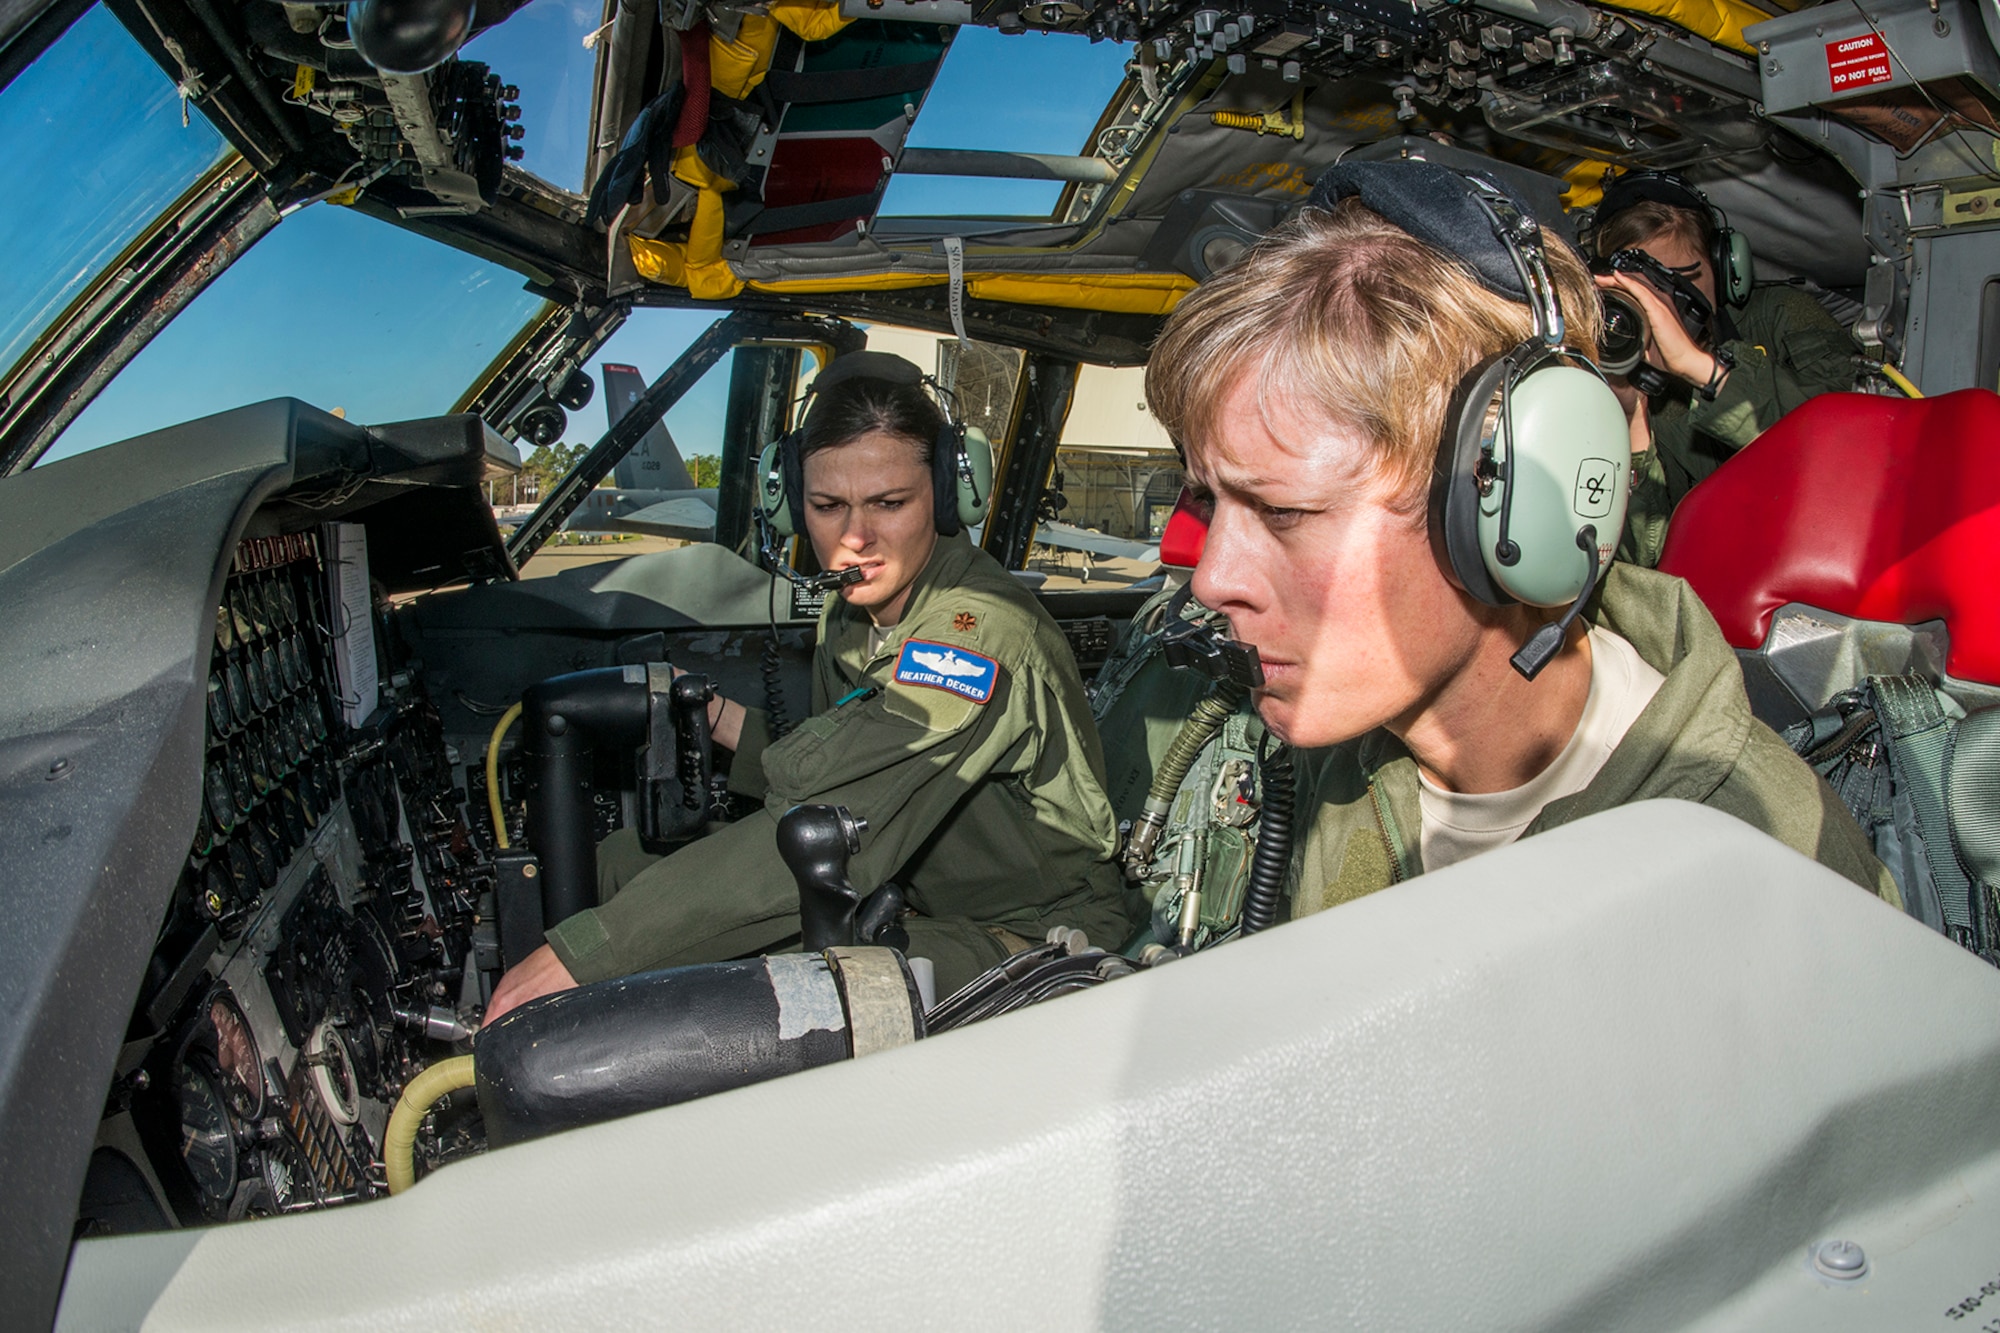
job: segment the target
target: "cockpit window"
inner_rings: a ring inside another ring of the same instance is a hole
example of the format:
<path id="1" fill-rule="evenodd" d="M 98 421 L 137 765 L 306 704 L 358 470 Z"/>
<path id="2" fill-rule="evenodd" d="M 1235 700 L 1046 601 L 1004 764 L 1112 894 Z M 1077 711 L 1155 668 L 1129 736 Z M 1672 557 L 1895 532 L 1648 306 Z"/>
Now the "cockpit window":
<path id="1" fill-rule="evenodd" d="M 535 0 L 470 42 L 460 53 L 461 58 L 484 62 L 520 90 L 521 124 L 526 132 L 520 143 L 526 153 L 517 166 L 564 190 L 581 192 L 585 172 L 595 51 L 583 43 L 602 24 L 601 6 L 591 0 Z"/>
<path id="2" fill-rule="evenodd" d="M 961 27 L 910 131 L 906 146 L 1070 155 L 1095 151 L 1085 142 L 1121 83 L 1134 49 L 1129 44 L 1092 41 L 1080 34 L 1032 32 L 1009 36 L 987 28 Z M 1050 216 L 1064 188 L 1059 182 L 898 174 L 891 178 L 879 213 L 884 216 Z"/>
<path id="3" fill-rule="evenodd" d="M 11 368 L 79 293 L 157 217 L 228 151 L 220 134 L 184 102 L 175 86 L 101 5 L 86 12 L 58 42 L 0 93 L 0 248 L 8 267 L 8 300 L 0 305 L 0 368 Z"/>
<path id="4" fill-rule="evenodd" d="M 282 222 L 204 291 L 117 376 L 44 455 L 44 462 L 265 398 L 292 396 L 367 424 L 447 413 L 470 382 L 542 307 L 518 274 L 346 208 L 319 203 Z"/>

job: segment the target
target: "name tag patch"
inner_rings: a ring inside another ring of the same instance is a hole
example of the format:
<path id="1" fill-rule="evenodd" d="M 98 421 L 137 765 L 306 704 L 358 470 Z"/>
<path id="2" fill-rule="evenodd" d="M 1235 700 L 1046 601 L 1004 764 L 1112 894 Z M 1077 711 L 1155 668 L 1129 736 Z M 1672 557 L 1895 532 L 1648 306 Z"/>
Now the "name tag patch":
<path id="1" fill-rule="evenodd" d="M 991 697 L 997 682 L 998 664 L 994 660 L 958 647 L 912 639 L 905 643 L 897 663 L 894 679 L 897 683 L 923 686 L 948 691 L 980 704 L 986 703 Z"/>

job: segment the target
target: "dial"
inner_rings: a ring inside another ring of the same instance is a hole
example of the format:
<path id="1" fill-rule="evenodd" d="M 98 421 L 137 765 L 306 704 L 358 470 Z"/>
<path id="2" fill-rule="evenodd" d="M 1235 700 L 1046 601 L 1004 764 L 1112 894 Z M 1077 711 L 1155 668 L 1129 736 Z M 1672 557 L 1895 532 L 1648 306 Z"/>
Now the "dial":
<path id="1" fill-rule="evenodd" d="M 296 689 L 302 680 L 295 655 L 293 639 L 282 639 L 277 646 L 278 664 L 280 676 L 287 691 Z"/>
<path id="2" fill-rule="evenodd" d="M 216 1062 L 223 1094 L 237 1116 L 248 1123 L 261 1118 L 265 1097 L 265 1084 L 260 1053 L 248 1021 L 233 994 L 227 987 L 219 987 L 210 998 L 207 1017 L 215 1039 Z"/>
<path id="3" fill-rule="evenodd" d="M 225 685 L 232 717 L 237 728 L 246 723 L 253 714 L 252 701 L 247 678 L 241 665 L 232 661 L 225 669 Z"/>
<path id="4" fill-rule="evenodd" d="M 227 753 L 223 762 L 228 787 L 235 807 L 239 814 L 247 814 L 254 804 L 255 796 L 245 763 L 242 745 L 239 740 Z"/>
<path id="5" fill-rule="evenodd" d="M 284 677 L 276 647 L 266 646 L 260 654 L 260 666 L 267 692 L 274 701 L 282 697 L 287 691 L 289 687 Z"/>
<path id="6" fill-rule="evenodd" d="M 208 810 L 216 829 L 225 834 L 234 827 L 237 816 L 230 783 L 223 760 L 215 760 L 208 763 L 205 779 L 205 798 Z"/>
<path id="7" fill-rule="evenodd" d="M 227 870 L 235 900 L 242 904 L 251 904 L 257 901 L 260 892 L 255 863 L 249 850 L 241 840 L 232 840 L 227 846 L 224 858 L 227 862 Z"/>
<path id="8" fill-rule="evenodd" d="M 240 753 L 243 771 L 254 796 L 261 796 L 272 786 L 272 777 L 268 768 L 261 737 L 253 733 L 241 739 L 231 753 Z"/>
<path id="9" fill-rule="evenodd" d="M 175 1087 L 180 1116 L 180 1151 L 201 1201 L 210 1212 L 225 1208 L 233 1193 L 238 1169 L 236 1142 L 227 1104 L 212 1075 L 197 1064 L 185 1061 L 176 1068 Z"/>
<path id="10" fill-rule="evenodd" d="M 246 821 L 233 845 L 244 845 L 250 854 L 255 882 L 262 890 L 274 887 L 283 866 L 268 836 L 256 821 Z"/>
<path id="11" fill-rule="evenodd" d="M 248 687 L 250 701 L 256 713 L 262 713 L 270 703 L 269 689 L 258 658 L 253 652 L 244 662 L 244 673 Z"/>
<path id="12" fill-rule="evenodd" d="M 278 617 L 284 626 L 289 627 L 294 626 L 298 619 L 298 606 L 290 578 L 282 578 L 277 585 L 277 603 Z"/>
<path id="13" fill-rule="evenodd" d="M 216 608 L 216 641 L 219 648 L 225 653 L 235 647 L 236 641 L 233 619 L 226 601 Z"/>
<path id="14" fill-rule="evenodd" d="M 213 737 L 228 736 L 234 729 L 234 721 L 230 711 L 223 670 L 219 669 L 211 673 L 208 683 L 207 704 L 210 732 Z"/>
<path id="15" fill-rule="evenodd" d="M 227 599 L 235 637 L 238 643 L 247 643 L 255 634 L 251 620 L 246 612 L 242 587 L 240 585 L 230 588 Z"/>

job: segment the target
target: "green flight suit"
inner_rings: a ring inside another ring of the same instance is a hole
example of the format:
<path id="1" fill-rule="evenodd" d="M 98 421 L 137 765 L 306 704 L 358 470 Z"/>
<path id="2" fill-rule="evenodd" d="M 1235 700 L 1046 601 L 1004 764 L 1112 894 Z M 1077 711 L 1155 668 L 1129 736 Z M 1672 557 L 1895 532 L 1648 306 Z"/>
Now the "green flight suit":
<path id="1" fill-rule="evenodd" d="M 892 878 L 906 889 L 912 954 L 933 960 L 941 996 L 1059 925 L 1080 928 L 1097 944 L 1116 950 L 1140 924 L 1142 909 L 1112 861 L 1117 839 L 1100 746 L 1077 667 L 1061 630 L 1016 579 L 964 539 L 941 539 L 914 586 L 902 619 L 872 653 L 867 615 L 830 596 L 821 620 L 812 689 L 814 714 L 783 739 L 773 740 L 765 713 L 749 709 L 730 773 L 734 790 L 765 800 L 765 809 L 661 858 L 644 858 L 632 834 L 614 835 L 600 851 L 600 890 L 616 889 L 607 902 L 558 924 L 547 937 L 571 975 L 584 982 L 663 967 L 728 959 L 782 946 L 799 932 L 797 887 L 775 849 L 776 819 L 803 801 L 843 805 L 869 823 L 849 878 L 864 896 Z M 898 682 L 905 646 L 915 639 L 998 663 L 985 702 L 933 685 Z"/>
<path id="2" fill-rule="evenodd" d="M 1696 484 L 1784 415 L 1820 393 L 1851 390 L 1855 381 L 1854 343 L 1809 293 L 1787 286 L 1757 287 L 1744 307 L 1731 313 L 1740 336 L 1724 345 L 1737 360 L 1713 402 L 1678 388 L 1667 403 L 1652 412 L 1653 448 L 1633 457 L 1626 533 L 1619 557 L 1651 568 L 1658 564 L 1672 510 Z"/>
<path id="3" fill-rule="evenodd" d="M 1666 680 L 1586 788 L 1546 805 L 1522 834 L 1523 838 L 1630 802 L 1658 798 L 1686 799 L 1728 812 L 1900 907 L 1896 884 L 1834 792 L 1751 712 L 1736 658 L 1709 613 L 1685 582 L 1654 571 L 1614 562 L 1589 620 L 1625 638 Z M 1419 781 L 1416 762 L 1394 736 L 1379 730 L 1351 742 L 1300 755 L 1298 825 L 1305 835 L 1294 853 L 1292 914 L 1297 917 L 1337 905 L 1421 873 Z"/>

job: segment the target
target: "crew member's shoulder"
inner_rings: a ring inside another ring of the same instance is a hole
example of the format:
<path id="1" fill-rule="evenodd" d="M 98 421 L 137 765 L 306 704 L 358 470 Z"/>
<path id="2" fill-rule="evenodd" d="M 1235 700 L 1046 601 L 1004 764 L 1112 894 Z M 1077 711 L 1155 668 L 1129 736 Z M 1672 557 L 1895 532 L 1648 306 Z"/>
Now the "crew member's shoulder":
<path id="1" fill-rule="evenodd" d="M 944 643 L 980 652 L 1014 669 L 1045 654 L 1044 634 L 1061 632 L 1028 590 L 982 550 L 973 547 L 959 554 L 953 576 L 930 589 L 909 620 L 908 637 Z"/>
<path id="2" fill-rule="evenodd" d="M 1793 329 L 1832 329 L 1839 332 L 1839 324 L 1821 303 L 1806 291 L 1787 284 L 1769 284 L 1755 289 L 1744 308 L 1739 322 L 1789 327 Z"/>

